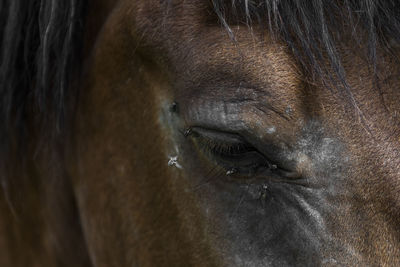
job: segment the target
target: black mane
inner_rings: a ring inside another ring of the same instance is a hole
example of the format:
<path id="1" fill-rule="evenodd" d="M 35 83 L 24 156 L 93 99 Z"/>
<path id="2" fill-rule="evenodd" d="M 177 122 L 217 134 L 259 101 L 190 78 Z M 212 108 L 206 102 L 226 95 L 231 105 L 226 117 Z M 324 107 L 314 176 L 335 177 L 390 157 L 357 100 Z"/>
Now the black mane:
<path id="1" fill-rule="evenodd" d="M 83 41 L 83 36 L 86 1 L 78 0 L 61 0 L 57 1 L 47 0 L 2 0 L 0 4 L 0 117 L 1 124 L 0 128 L 1 152 L 7 151 L 10 143 L 17 145 L 34 133 L 29 132 L 32 127 L 46 129 L 44 133 L 49 136 L 61 130 L 64 124 L 65 114 L 69 105 L 69 99 L 73 99 L 74 90 L 71 84 L 72 78 L 76 73 L 76 68 L 80 66 L 79 57 Z"/>
<path id="2" fill-rule="evenodd" d="M 29 128 L 45 129 L 36 134 L 50 136 L 62 130 L 66 117 L 72 112 L 70 108 L 76 98 L 77 92 L 72 85 L 73 78 L 79 71 L 80 63 L 80 53 L 83 42 L 83 34 L 87 0 L 2 0 L 0 4 L 0 34 L 1 38 L 0 49 L 0 152 L 2 165 L 6 157 L 9 143 L 20 144 L 29 136 Z M 345 0 L 339 1 L 303 0 L 212 0 L 213 8 L 228 31 L 230 21 L 226 18 L 233 14 L 244 14 L 246 24 L 257 21 L 284 40 L 292 50 L 307 73 L 311 76 L 320 76 L 329 73 L 328 69 L 333 69 L 332 79 L 337 78 L 345 85 L 346 78 L 340 62 L 340 56 L 337 51 L 337 42 L 341 37 L 341 31 L 336 27 L 352 29 L 362 28 L 366 36 L 353 36 L 356 41 L 366 41 L 367 55 L 372 65 L 377 61 L 376 48 L 381 44 L 387 46 L 400 43 L 400 3 L 393 0 Z M 329 59 L 330 65 L 326 66 L 321 63 L 324 56 Z"/>
<path id="3" fill-rule="evenodd" d="M 321 78 L 327 87 L 331 84 L 335 84 L 336 89 L 340 88 L 344 89 L 345 96 L 351 98 L 352 104 L 356 104 L 352 98 L 351 90 L 346 81 L 346 75 L 342 67 L 340 56 L 337 50 L 337 45 L 350 37 L 352 42 L 357 44 L 365 49 L 365 57 L 376 74 L 377 52 L 378 47 L 390 50 L 393 45 L 398 46 L 400 39 L 400 2 L 391 0 L 275 0 L 213 0 L 213 6 L 222 24 L 230 33 L 232 38 L 234 39 L 229 22 L 244 23 L 250 26 L 255 22 L 264 26 L 275 36 L 284 40 L 308 76 Z M 326 59 L 330 62 L 326 66 Z"/>

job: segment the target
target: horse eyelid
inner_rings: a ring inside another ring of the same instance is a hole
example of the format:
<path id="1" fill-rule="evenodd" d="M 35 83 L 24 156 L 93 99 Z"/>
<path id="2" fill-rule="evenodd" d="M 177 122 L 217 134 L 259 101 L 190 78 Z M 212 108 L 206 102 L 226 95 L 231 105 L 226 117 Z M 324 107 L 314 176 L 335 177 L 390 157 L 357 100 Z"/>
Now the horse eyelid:
<path id="1" fill-rule="evenodd" d="M 195 143 L 199 148 L 200 152 L 208 159 L 215 164 L 225 169 L 227 176 L 244 175 L 249 177 L 257 175 L 257 170 L 261 169 L 271 171 L 279 170 L 276 164 L 272 163 L 266 156 L 251 145 L 246 142 L 239 136 L 237 136 L 237 141 L 232 143 L 232 139 L 228 142 L 213 140 L 213 138 L 203 136 L 202 134 L 190 128 L 191 129 L 190 133 Z M 229 134 L 231 139 L 234 134 Z M 225 134 L 221 133 L 221 137 Z"/>

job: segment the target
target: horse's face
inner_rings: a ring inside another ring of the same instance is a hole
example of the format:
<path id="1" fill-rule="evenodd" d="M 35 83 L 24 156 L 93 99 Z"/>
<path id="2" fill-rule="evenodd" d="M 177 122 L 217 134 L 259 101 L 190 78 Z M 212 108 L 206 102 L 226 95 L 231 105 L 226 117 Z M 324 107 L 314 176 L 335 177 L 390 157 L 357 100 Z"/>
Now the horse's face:
<path id="1" fill-rule="evenodd" d="M 313 80 L 300 67 L 286 45 L 255 25 L 251 30 L 246 26 L 232 26 L 235 42 L 221 26 L 207 1 L 173 1 L 167 13 L 163 1 L 120 1 L 109 15 L 97 40 L 82 98 L 78 121 L 77 157 L 71 161 L 84 229 L 92 259 L 100 266 L 137 266 L 218 265 L 236 266 L 329 265 L 400 264 L 399 239 L 400 212 L 399 102 L 398 63 L 380 50 L 377 81 L 363 57 L 364 48 L 347 41 L 339 47 L 353 99 L 335 89 L 327 89 L 318 78 Z"/>

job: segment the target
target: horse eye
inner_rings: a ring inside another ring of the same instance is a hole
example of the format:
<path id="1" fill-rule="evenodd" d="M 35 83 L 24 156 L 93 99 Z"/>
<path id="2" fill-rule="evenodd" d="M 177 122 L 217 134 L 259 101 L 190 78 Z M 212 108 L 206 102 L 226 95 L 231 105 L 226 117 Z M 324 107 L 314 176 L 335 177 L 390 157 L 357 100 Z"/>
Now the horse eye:
<path id="1" fill-rule="evenodd" d="M 275 171 L 279 169 L 276 164 L 273 164 L 268 158 L 247 142 L 240 135 L 196 127 L 191 129 L 191 133 L 190 135 L 195 145 L 201 153 L 205 157 L 215 164 L 223 168 L 228 176 L 251 178 L 255 176 L 272 175 Z"/>

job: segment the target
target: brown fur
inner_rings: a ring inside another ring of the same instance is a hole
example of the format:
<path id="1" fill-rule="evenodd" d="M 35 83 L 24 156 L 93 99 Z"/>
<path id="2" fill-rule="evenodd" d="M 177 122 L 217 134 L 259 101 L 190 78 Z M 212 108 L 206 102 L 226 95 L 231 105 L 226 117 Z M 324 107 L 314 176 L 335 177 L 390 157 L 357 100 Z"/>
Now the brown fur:
<path id="1" fill-rule="evenodd" d="M 373 75 L 363 60 L 361 49 L 350 43 L 342 46 L 343 62 L 354 96 L 365 119 L 364 124 L 360 119 L 360 115 L 334 91 L 327 90 L 320 81 L 305 77 L 295 60 L 283 43 L 264 34 L 255 26 L 252 33 L 245 25 L 233 28 L 238 44 L 232 42 L 224 29 L 217 24 L 211 24 L 209 6 L 202 1 L 181 1 L 173 5 L 174 16 L 166 17 L 159 1 L 134 1 L 120 0 L 112 9 L 113 1 L 104 1 L 90 12 L 86 46 L 86 78 L 82 87 L 75 129 L 70 147 L 66 150 L 67 172 L 59 183 L 50 178 L 37 183 L 39 177 L 49 176 L 46 165 L 47 153 L 41 153 L 42 165 L 31 167 L 33 175 L 24 179 L 26 183 L 20 194 L 25 194 L 25 203 L 12 210 L 4 197 L 0 201 L 1 266 L 56 266 L 62 262 L 67 266 L 197 266 L 233 266 L 228 260 L 229 240 L 214 233 L 223 231 L 224 222 L 216 213 L 208 218 L 204 212 L 202 194 L 190 190 L 196 183 L 196 166 L 189 170 L 180 171 L 167 165 L 167 156 L 174 144 L 173 129 L 159 120 L 164 104 L 178 99 L 185 122 L 189 127 L 192 119 L 185 114 L 185 102 L 194 99 L 228 99 L 236 94 L 219 74 L 224 73 L 234 82 L 244 79 L 255 88 L 258 102 L 270 102 L 277 111 L 284 113 L 288 105 L 294 110 L 288 121 L 271 111 L 261 115 L 250 108 L 241 110 L 242 117 L 260 134 L 273 120 L 280 135 L 271 138 L 270 143 L 295 142 L 303 122 L 312 117 L 320 120 L 326 130 L 326 134 L 342 141 L 351 164 L 343 188 L 348 193 L 333 201 L 339 208 L 339 213 L 328 215 L 329 226 L 335 238 L 357 250 L 357 256 L 351 258 L 332 251 L 327 243 L 321 253 L 335 257 L 348 266 L 400 266 L 400 212 L 399 78 L 399 64 L 382 50 L 379 55 L 378 73 L 381 95 L 374 87 Z M 305 176 L 314 171 L 309 163 L 305 163 L 297 170 Z M 216 84 L 227 90 L 214 91 L 210 84 Z M 56 246 L 67 243 L 62 252 Z"/>

